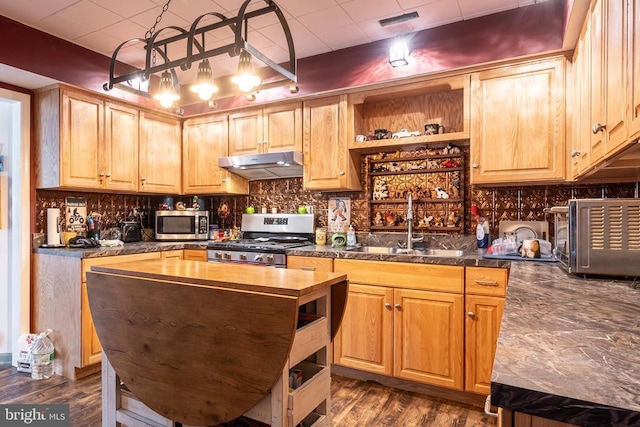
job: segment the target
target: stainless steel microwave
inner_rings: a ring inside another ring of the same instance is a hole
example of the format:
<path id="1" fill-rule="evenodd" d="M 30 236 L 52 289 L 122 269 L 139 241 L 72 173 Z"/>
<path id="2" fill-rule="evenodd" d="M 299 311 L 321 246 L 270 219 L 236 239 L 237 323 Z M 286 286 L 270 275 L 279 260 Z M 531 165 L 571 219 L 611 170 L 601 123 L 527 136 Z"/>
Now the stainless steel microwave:
<path id="1" fill-rule="evenodd" d="M 161 241 L 200 240 L 207 240 L 209 228 L 209 211 L 197 211 L 187 210 L 183 211 L 173 210 L 160 210 L 156 211 L 155 226 L 155 239 Z"/>
<path id="2" fill-rule="evenodd" d="M 640 276 L 640 199 L 571 199 L 567 206 L 551 207 L 548 211 L 555 214 L 555 233 L 554 252 L 556 256 L 567 268 L 570 273 L 621 276 Z"/>

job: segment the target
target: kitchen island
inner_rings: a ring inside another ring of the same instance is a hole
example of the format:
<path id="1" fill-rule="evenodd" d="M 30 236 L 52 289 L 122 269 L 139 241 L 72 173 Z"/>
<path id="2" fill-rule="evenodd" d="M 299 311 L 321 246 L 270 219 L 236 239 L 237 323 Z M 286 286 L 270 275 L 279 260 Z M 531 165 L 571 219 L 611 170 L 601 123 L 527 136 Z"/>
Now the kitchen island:
<path id="1" fill-rule="evenodd" d="M 191 425 L 217 425 L 247 413 L 252 417 L 275 426 L 293 426 L 310 417 L 316 425 L 330 425 L 329 368 L 329 347 L 333 328 L 337 328 L 346 296 L 347 284 L 346 275 L 165 259 L 95 266 L 87 274 L 89 301 L 97 332 L 103 347 L 103 426 L 142 420 L 145 424 L 178 422 Z M 300 370 L 302 383 L 291 390 L 288 377 L 291 369 Z M 121 393 L 119 380 L 123 381 L 131 394 Z M 332 305 L 339 295 L 343 296 L 342 303 Z"/>

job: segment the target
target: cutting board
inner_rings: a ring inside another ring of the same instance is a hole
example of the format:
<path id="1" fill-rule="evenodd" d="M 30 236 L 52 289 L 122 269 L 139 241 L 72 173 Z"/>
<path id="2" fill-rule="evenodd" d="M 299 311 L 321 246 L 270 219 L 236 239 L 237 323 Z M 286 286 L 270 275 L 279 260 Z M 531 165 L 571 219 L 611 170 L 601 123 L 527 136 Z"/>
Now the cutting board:
<path id="1" fill-rule="evenodd" d="M 509 260 L 518 261 L 527 261 L 550 262 L 558 262 L 558 259 L 551 255 L 541 255 L 541 258 L 529 258 L 523 257 L 517 254 L 507 254 L 503 255 L 489 254 L 484 254 L 482 258 L 493 259 Z"/>

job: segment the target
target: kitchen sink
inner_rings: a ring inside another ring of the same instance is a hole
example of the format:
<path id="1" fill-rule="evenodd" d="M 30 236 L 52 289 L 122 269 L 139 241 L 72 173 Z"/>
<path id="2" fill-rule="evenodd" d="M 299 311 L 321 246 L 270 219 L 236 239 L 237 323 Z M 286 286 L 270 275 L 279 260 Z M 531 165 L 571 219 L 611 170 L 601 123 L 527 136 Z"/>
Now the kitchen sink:
<path id="1" fill-rule="evenodd" d="M 371 254 L 403 255 L 427 256 L 440 257 L 460 257 L 464 255 L 463 250 L 439 249 L 408 249 L 388 247 L 362 246 L 359 247 L 347 248 L 347 251 L 352 252 Z"/>

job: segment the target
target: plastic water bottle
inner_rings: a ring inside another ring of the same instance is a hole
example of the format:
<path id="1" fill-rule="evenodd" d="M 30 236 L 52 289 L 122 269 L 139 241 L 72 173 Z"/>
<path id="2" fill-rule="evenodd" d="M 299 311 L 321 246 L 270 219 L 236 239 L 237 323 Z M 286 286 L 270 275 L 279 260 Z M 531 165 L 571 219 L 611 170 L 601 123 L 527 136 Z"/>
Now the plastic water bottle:
<path id="1" fill-rule="evenodd" d="M 54 345 L 47 337 L 49 331 L 38 334 L 35 341 L 31 346 L 31 368 L 32 372 L 31 377 L 34 379 L 47 379 L 54 375 L 54 366 L 53 362 L 54 358 Z"/>
<path id="2" fill-rule="evenodd" d="M 350 225 L 347 234 L 347 243 L 346 241 L 347 246 L 355 246 L 357 245 L 356 234 L 354 229 L 352 225 Z"/>

